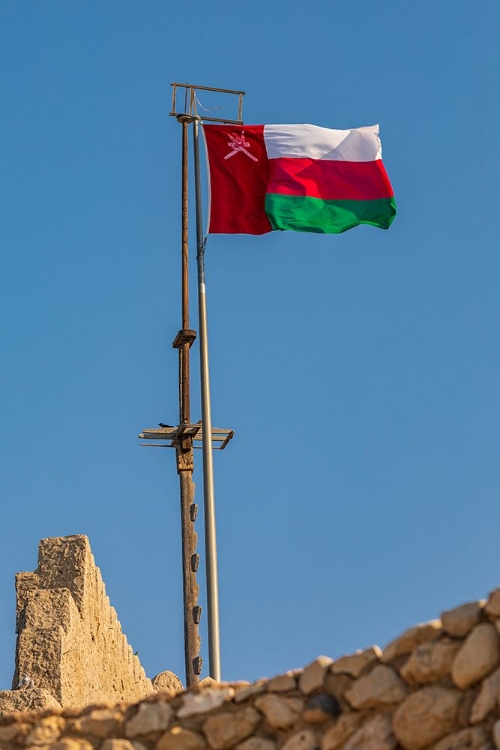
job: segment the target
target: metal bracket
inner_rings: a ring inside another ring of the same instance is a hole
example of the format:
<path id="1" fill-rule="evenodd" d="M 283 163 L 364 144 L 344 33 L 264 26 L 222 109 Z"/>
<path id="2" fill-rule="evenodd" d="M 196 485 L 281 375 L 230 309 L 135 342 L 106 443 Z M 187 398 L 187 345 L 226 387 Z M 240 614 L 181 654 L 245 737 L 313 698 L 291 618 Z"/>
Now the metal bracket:
<path id="1" fill-rule="evenodd" d="M 204 438 L 201 419 L 197 424 L 181 424 L 175 427 L 161 427 L 148 429 L 144 429 L 138 436 L 140 440 L 163 441 L 168 441 L 167 444 L 160 443 L 140 444 L 144 447 L 164 447 L 176 448 L 180 441 L 185 438 L 191 438 L 194 449 L 201 449 Z M 211 440 L 213 449 L 220 450 L 224 450 L 229 442 L 234 437 L 234 430 L 219 428 L 212 428 Z"/>
<path id="2" fill-rule="evenodd" d="M 198 116 L 197 105 L 198 100 L 196 91 L 205 91 L 238 96 L 238 119 L 234 120 L 225 118 L 219 118 L 203 115 L 202 119 L 205 121 L 218 122 L 233 124 L 243 124 L 242 111 L 244 91 L 233 90 L 180 83 L 171 83 L 172 89 L 172 110 L 169 114 L 176 117 L 180 121 L 184 118 L 190 118 L 185 120 L 190 122 L 192 118 Z M 182 111 L 177 111 L 177 93 L 178 89 L 184 90 L 184 107 Z"/>
<path id="3" fill-rule="evenodd" d="M 190 349 L 196 338 L 196 331 L 191 329 L 181 329 L 177 334 L 172 344 L 172 348 L 179 348 L 186 343 L 188 342 Z"/>

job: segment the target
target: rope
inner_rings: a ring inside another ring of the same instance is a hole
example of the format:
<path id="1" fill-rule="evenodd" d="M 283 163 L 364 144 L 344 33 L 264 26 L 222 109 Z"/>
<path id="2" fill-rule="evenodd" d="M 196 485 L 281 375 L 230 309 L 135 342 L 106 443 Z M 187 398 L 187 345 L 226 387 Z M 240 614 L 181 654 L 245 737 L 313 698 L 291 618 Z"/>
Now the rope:
<path id="1" fill-rule="evenodd" d="M 219 111 L 223 110 L 223 107 L 214 107 L 208 108 L 202 105 L 198 96 L 195 91 L 194 95 L 196 102 L 204 111 L 209 112 L 215 111 Z"/>

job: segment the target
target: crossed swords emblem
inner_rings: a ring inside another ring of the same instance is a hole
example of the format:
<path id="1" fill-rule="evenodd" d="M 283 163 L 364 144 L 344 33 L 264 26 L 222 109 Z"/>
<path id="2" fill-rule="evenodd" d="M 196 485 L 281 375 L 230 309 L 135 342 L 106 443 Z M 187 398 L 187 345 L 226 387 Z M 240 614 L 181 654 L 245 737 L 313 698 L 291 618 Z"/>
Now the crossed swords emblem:
<path id="1" fill-rule="evenodd" d="M 234 133 L 232 134 L 226 133 L 229 139 L 228 145 L 232 150 L 223 158 L 226 160 L 241 152 L 248 156 L 252 160 L 256 162 L 259 160 L 247 150 L 251 146 L 250 142 L 245 139 L 244 135 L 244 131 L 242 130 L 240 135 Z"/>

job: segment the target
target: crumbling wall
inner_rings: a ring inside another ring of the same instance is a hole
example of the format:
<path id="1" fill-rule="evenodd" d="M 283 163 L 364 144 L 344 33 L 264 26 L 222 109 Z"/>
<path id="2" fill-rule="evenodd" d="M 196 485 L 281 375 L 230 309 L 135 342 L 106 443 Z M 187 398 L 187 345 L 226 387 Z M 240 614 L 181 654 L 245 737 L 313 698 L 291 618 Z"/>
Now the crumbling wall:
<path id="1" fill-rule="evenodd" d="M 218 684 L 208 678 L 187 691 L 173 695 L 158 692 L 135 704 L 92 705 L 83 710 L 57 708 L 39 713 L 9 713 L 0 718 L 0 748 L 18 750 L 35 746 L 57 750 L 258 750 L 450 750 L 500 750 L 500 588 L 485 601 L 471 602 L 443 613 L 440 619 L 411 628 L 382 649 L 375 646 L 335 660 L 321 656 L 305 668 L 253 683 Z"/>
<path id="2" fill-rule="evenodd" d="M 153 692 L 153 687 L 122 631 L 115 610 L 110 604 L 99 569 L 95 564 L 87 536 L 75 535 L 66 537 L 45 539 L 40 542 L 37 568 L 35 572 L 19 573 L 16 577 L 17 603 L 17 627 L 16 664 L 13 682 L 13 689 L 26 677 L 34 684 L 40 704 L 48 694 L 62 706 L 84 706 L 97 701 L 138 700 Z M 11 695 L 11 700 L 19 702 L 20 696 Z"/>

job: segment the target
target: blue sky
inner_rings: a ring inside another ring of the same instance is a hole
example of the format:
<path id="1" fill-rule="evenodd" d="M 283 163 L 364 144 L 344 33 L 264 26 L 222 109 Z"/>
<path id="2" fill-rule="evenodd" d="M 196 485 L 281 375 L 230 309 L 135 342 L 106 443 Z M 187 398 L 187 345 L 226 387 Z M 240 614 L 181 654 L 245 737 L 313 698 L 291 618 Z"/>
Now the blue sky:
<path id="1" fill-rule="evenodd" d="M 0 548 L 0 688 L 10 688 L 14 657 L 14 573 L 34 569 L 39 538 L 77 533 L 87 534 L 126 634 L 150 677 L 167 668 L 183 676 L 182 605 L 178 485 L 174 452 L 139 448 L 139 430 L 177 419 L 177 359 L 171 344 L 180 324 L 180 127 L 169 115 L 172 81 L 246 90 L 244 117 L 247 123 L 308 122 L 342 129 L 380 122 L 385 161 L 400 211 L 389 232 L 362 226 L 338 237 L 276 232 L 262 237 L 212 236 L 206 254 L 213 424 L 237 432 L 227 451 L 214 455 L 221 598 L 222 672 L 224 679 L 254 679 L 303 665 L 321 653 L 336 656 L 376 642 L 382 645 L 409 625 L 438 616 L 441 610 L 483 595 L 500 583 L 499 520 L 499 255 L 498 228 L 500 8 L 497 2 L 334 2 L 170 3 L 166 2 L 23 0 L 0 3 L 0 293 L 2 360 L 0 374 L 2 530 Z M 193 349 L 193 419 L 200 419 L 197 344 Z M 197 453 L 197 501 L 202 504 L 201 462 Z M 195 285 L 192 286 L 192 324 L 196 328 Z M 208 667 L 206 632 L 202 628 L 204 663 Z M 202 516 L 197 526 L 202 555 Z"/>

